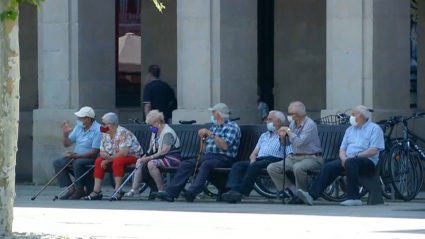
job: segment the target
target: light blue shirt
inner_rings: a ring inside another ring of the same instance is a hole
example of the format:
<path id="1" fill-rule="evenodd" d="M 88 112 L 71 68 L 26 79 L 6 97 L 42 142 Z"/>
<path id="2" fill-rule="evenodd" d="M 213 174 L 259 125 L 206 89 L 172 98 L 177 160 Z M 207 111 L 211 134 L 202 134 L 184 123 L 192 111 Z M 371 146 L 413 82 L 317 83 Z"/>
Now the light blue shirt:
<path id="1" fill-rule="evenodd" d="M 270 157 L 283 158 L 283 147 L 279 139 L 279 135 L 278 132 L 273 133 L 273 134 L 270 132 L 266 132 L 261 135 L 255 148 L 259 150 L 257 158 L 264 157 Z M 290 145 L 286 147 L 286 155 L 288 155 L 292 153 L 292 146 Z"/>
<path id="2" fill-rule="evenodd" d="M 101 143 L 101 136 L 100 127 L 101 125 L 96 121 L 95 120 L 90 128 L 90 129 L 85 132 L 83 127 L 77 126 L 76 125 L 72 132 L 69 136 L 69 139 L 74 143 L 75 143 L 74 153 L 78 154 L 79 155 L 84 154 L 90 151 L 94 148 L 96 149 L 100 149 Z"/>
<path id="3" fill-rule="evenodd" d="M 379 152 L 385 148 L 384 137 L 381 127 L 374 123 L 369 120 L 359 128 L 353 126 L 349 127 L 346 131 L 340 148 L 346 150 L 346 156 L 351 157 L 370 148 L 377 148 L 378 150 L 377 154 L 369 158 L 376 166 L 379 159 Z"/>

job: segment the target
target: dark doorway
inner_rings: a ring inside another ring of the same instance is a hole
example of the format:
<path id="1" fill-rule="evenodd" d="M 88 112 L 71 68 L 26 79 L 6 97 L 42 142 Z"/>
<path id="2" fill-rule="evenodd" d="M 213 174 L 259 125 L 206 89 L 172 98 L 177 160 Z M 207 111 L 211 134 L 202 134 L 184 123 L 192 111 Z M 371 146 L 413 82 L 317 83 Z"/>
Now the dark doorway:
<path id="1" fill-rule="evenodd" d="M 273 93 L 274 81 L 274 4 L 275 0 L 257 0 L 257 4 L 258 8 L 257 12 L 258 30 L 258 81 L 257 79 L 258 87 L 258 93 L 261 98 L 264 98 L 270 110 L 274 110 L 274 97 Z"/>

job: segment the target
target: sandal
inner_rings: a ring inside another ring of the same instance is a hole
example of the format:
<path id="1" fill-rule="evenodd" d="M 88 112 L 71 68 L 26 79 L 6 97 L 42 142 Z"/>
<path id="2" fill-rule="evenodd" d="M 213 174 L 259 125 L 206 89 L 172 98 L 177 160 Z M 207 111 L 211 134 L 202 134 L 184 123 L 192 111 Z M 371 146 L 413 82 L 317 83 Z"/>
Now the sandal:
<path id="1" fill-rule="evenodd" d="M 97 192 L 95 191 L 91 192 L 96 194 L 98 195 L 94 196 L 89 195 L 85 197 L 82 198 L 85 200 L 102 200 L 103 196 L 102 191 Z"/>
<path id="2" fill-rule="evenodd" d="M 136 195 L 137 193 L 139 196 L 139 193 L 132 189 L 131 190 L 123 195 L 126 197 L 132 197 Z"/>
<path id="3" fill-rule="evenodd" d="M 121 195 L 122 192 L 118 192 L 115 194 L 114 192 L 115 196 L 111 196 L 110 201 L 120 201 L 122 197 L 122 193 Z"/>

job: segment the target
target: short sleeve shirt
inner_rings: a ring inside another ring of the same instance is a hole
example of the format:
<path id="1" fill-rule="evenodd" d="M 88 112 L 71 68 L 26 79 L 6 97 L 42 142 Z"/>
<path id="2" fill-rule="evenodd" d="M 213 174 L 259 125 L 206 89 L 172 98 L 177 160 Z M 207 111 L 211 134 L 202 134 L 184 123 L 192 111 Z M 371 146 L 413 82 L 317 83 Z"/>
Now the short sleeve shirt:
<path id="1" fill-rule="evenodd" d="M 106 133 L 102 133 L 101 147 L 100 151 L 104 151 L 111 155 L 119 152 L 122 148 L 129 147 L 128 156 L 133 156 L 139 158 L 143 152 L 141 147 L 137 139 L 132 132 L 123 127 L 118 126 L 117 131 L 114 137 L 112 138 Z"/>
<path id="2" fill-rule="evenodd" d="M 340 148 L 346 150 L 346 156 L 351 157 L 370 148 L 378 148 L 378 153 L 369 158 L 375 165 L 378 163 L 379 157 L 379 152 L 385 148 L 384 136 L 381 127 L 374 123 L 369 121 L 360 127 L 350 126 L 346 131 Z"/>
<path id="3" fill-rule="evenodd" d="M 259 150 L 257 158 L 264 157 L 270 157 L 283 158 L 283 147 L 280 141 L 278 132 L 273 133 L 271 132 L 266 132 L 261 135 L 255 148 Z M 292 153 L 292 146 L 290 145 L 286 147 L 286 155 L 288 155 Z"/>
<path id="4" fill-rule="evenodd" d="M 225 141 L 229 149 L 226 151 L 218 147 L 215 143 L 213 139 L 208 137 L 206 140 L 206 144 L 205 153 L 212 153 L 223 154 L 231 158 L 236 158 L 238 150 L 240 144 L 241 132 L 239 126 L 234 122 L 227 120 L 219 126 L 214 124 L 210 129 L 210 131 L 220 138 Z"/>
<path id="5" fill-rule="evenodd" d="M 100 124 L 96 121 L 95 120 L 89 130 L 85 131 L 83 127 L 76 126 L 68 137 L 75 145 L 74 149 L 74 153 L 79 155 L 84 154 L 90 152 L 93 148 L 96 149 L 100 149 L 101 143 L 101 139 Z"/>

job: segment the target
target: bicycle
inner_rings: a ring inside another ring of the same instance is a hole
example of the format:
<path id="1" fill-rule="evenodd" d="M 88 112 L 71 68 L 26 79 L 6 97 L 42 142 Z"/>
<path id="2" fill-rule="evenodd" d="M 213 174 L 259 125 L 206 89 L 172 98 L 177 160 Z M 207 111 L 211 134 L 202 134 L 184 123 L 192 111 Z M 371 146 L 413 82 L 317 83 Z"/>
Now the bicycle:
<path id="1" fill-rule="evenodd" d="M 420 149 L 415 142 L 417 139 L 424 141 L 424 140 L 409 130 L 407 120 L 421 118 L 425 115 L 425 113 L 418 114 L 414 113 L 411 117 L 405 118 L 402 116 L 392 116 L 385 122 L 381 121 L 380 123 L 385 123 L 386 127 L 390 127 L 390 134 L 386 139 L 386 151 L 387 155 L 385 165 L 384 167 L 385 179 L 390 182 L 395 192 L 395 196 L 405 201 L 410 201 L 416 197 L 423 185 L 423 168 L 422 161 L 425 160 L 425 154 Z M 400 123 L 403 124 L 403 138 L 391 138 L 391 134 L 395 126 Z M 406 181 L 411 177 L 411 185 Z M 409 185 L 413 186 L 409 189 Z"/>

